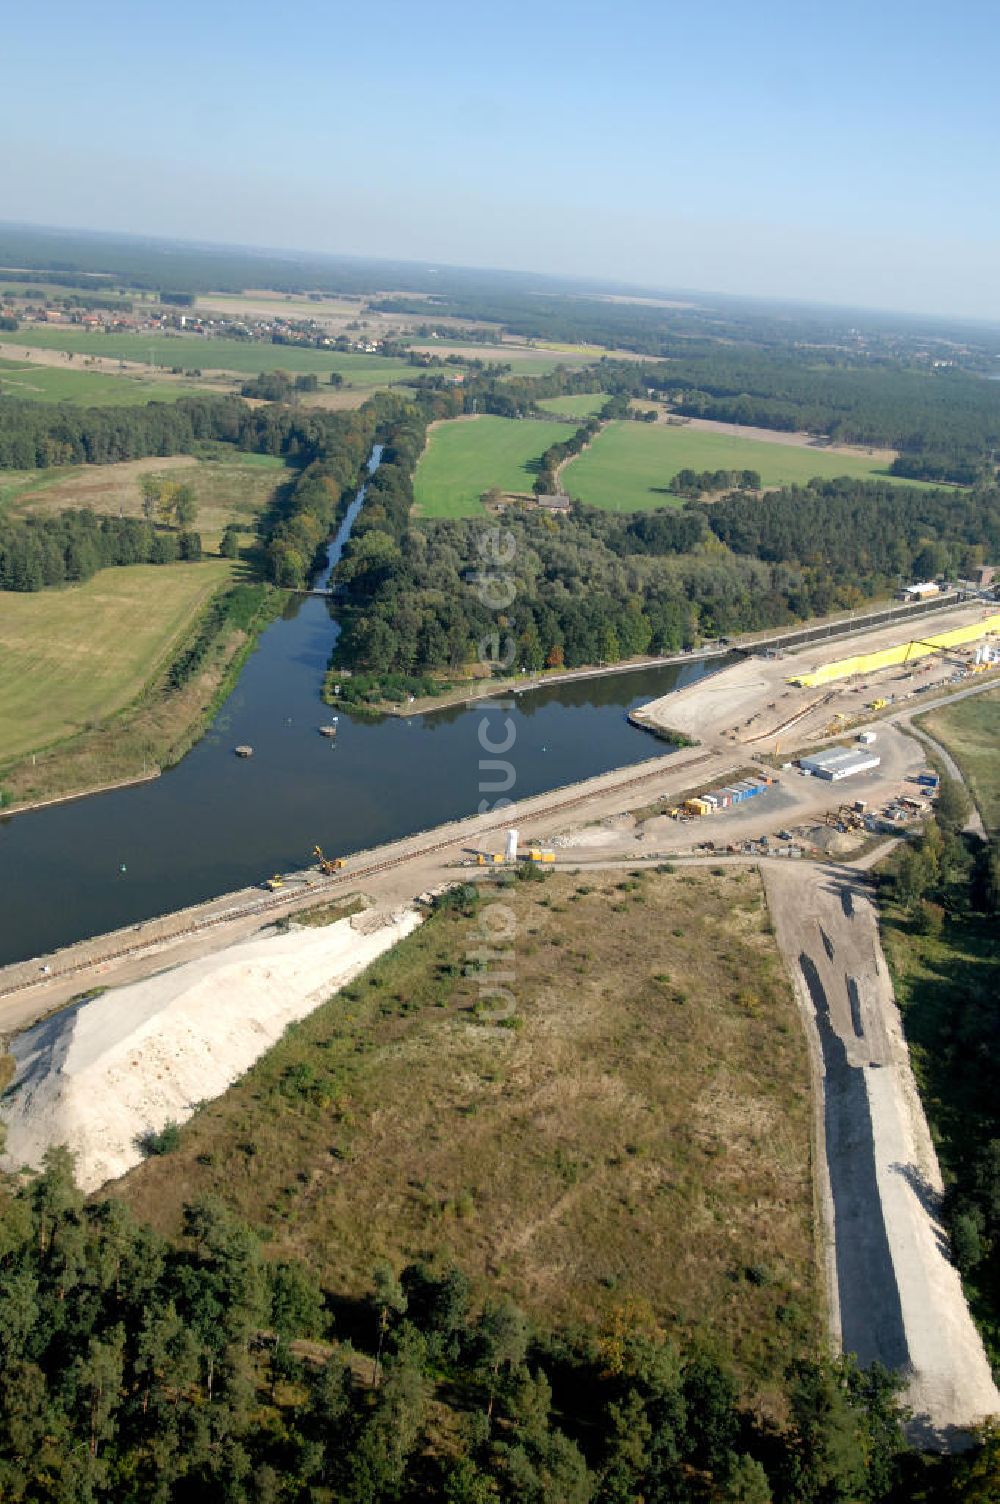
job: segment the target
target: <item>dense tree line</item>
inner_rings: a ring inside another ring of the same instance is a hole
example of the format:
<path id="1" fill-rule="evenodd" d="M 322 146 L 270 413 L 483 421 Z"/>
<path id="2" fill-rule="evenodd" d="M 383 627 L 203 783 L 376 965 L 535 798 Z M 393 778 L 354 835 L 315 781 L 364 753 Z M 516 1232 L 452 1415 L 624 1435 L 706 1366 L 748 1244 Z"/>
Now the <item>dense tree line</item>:
<path id="1" fill-rule="evenodd" d="M 414 421 L 411 444 L 378 476 L 337 574 L 347 592 L 335 665 L 362 671 L 341 687 L 346 698 L 376 700 L 390 675 L 394 694 L 412 678 L 458 673 L 475 657 L 476 645 L 502 625 L 510 670 L 609 663 L 635 655 L 677 652 L 707 638 L 775 627 L 856 605 L 897 585 L 900 577 L 965 571 L 1000 551 L 1000 492 L 984 489 L 971 493 L 914 491 L 879 483 L 845 480 L 775 491 L 766 500 L 736 492 L 718 502 L 628 516 L 575 505 L 567 518 L 507 512 L 502 521 L 514 554 L 500 607 L 484 600 L 481 589 L 483 523 L 471 520 L 410 524 L 410 458 L 419 440 L 419 422 Z"/>
<path id="2" fill-rule="evenodd" d="M 225 442 L 245 451 L 283 456 L 293 462 L 307 463 L 339 441 L 341 415 L 315 410 L 272 405 L 252 409 L 238 398 L 206 396 L 123 408 L 91 408 L 33 403 L 6 397 L 0 398 L 0 468 L 30 469 L 73 464 L 102 464 L 154 455 L 161 456 L 195 452 L 204 442 Z"/>
<path id="3" fill-rule="evenodd" d="M 927 1498 L 939 1472 L 905 1449 L 895 1381 L 879 1368 L 861 1372 L 852 1362 L 802 1357 L 785 1376 L 780 1425 L 744 1406 L 724 1356 L 621 1330 L 611 1339 L 534 1331 L 518 1308 L 498 1294 L 476 1299 L 459 1268 L 377 1265 L 367 1299 L 341 1303 L 335 1327 L 316 1279 L 299 1263 L 266 1259 L 259 1238 L 212 1197 L 187 1206 L 181 1242 L 170 1243 L 139 1223 L 121 1200 L 84 1201 L 73 1183 L 71 1155 L 57 1148 L 0 1212 L 0 1496 L 14 1504 L 177 1504 L 221 1499 L 236 1504 L 376 1504 L 423 1500 L 454 1504 L 721 1504 L 875 1504 Z M 948 1471 L 953 1499 L 987 1497 L 964 1491 L 960 1475 L 997 1469 L 997 1447 L 992 1445 Z"/>
<path id="4" fill-rule="evenodd" d="M 195 562 L 201 558 L 201 540 L 199 534 L 185 530 L 178 533 L 159 530 L 146 520 L 99 516 L 87 508 L 78 510 L 67 509 L 55 516 L 30 517 L 23 520 L 0 522 L 0 590 L 33 592 L 47 587 L 86 580 L 104 567 L 140 564 L 166 564 L 182 560 Z"/>
<path id="5" fill-rule="evenodd" d="M 985 842 L 963 834 L 971 806 L 963 787 L 945 776 L 935 806 L 935 818 L 927 822 L 922 836 L 906 848 L 884 885 L 911 930 L 939 939 L 947 949 L 953 936 L 958 959 L 938 969 L 928 987 L 909 990 L 905 1020 L 911 1047 L 920 1051 L 926 1093 L 947 1184 L 945 1214 L 955 1260 L 962 1273 L 995 1361 L 1000 1349 L 1000 1069 L 1000 956 L 994 940 L 1000 915 L 1000 837 Z"/>

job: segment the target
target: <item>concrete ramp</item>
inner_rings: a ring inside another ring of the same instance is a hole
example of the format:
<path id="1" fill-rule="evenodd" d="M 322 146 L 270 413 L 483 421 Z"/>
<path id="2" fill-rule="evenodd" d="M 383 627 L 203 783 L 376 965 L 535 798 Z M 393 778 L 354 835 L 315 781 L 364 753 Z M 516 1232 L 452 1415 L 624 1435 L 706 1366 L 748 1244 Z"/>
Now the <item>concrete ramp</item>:
<path id="1" fill-rule="evenodd" d="M 940 1214 L 943 1190 L 940 1170 L 912 1072 L 900 1018 L 879 939 L 876 912 L 864 877 L 849 870 L 825 867 L 787 869 L 768 862 L 763 873 L 776 934 L 802 1005 L 819 1091 L 816 1126 L 830 1323 L 836 1342 L 866 1365 L 876 1361 L 905 1375 L 913 1439 L 928 1447 L 959 1445 L 970 1428 L 1000 1411 L 1000 1397 L 953 1264 Z"/>

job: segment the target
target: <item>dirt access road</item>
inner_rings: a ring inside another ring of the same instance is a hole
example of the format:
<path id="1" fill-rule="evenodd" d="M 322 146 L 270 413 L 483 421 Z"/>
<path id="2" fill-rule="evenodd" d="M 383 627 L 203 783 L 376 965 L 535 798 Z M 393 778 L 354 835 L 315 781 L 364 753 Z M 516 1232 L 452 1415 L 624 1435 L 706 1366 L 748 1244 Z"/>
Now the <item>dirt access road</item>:
<path id="1" fill-rule="evenodd" d="M 914 1436 L 927 1446 L 948 1447 L 982 1418 L 1000 1412 L 1000 1398 L 949 1252 L 940 1214 L 943 1182 L 913 1075 L 879 935 L 872 888 L 865 876 L 848 868 L 770 862 L 762 867 L 772 919 L 802 1010 L 814 1068 L 818 1148 L 817 1163 L 831 1327 L 845 1351 L 854 1352 L 864 1366 L 876 1361 L 905 1374 Z"/>

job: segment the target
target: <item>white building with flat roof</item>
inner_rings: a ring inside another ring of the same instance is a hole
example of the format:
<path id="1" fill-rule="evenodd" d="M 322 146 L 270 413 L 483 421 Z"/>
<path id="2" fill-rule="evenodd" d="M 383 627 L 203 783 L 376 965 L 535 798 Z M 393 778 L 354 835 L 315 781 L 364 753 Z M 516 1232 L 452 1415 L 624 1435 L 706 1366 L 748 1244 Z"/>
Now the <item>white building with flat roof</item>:
<path id="1" fill-rule="evenodd" d="M 799 764 L 803 771 L 830 781 L 835 781 L 871 770 L 880 765 L 881 757 L 867 748 L 836 748 L 799 758 Z"/>

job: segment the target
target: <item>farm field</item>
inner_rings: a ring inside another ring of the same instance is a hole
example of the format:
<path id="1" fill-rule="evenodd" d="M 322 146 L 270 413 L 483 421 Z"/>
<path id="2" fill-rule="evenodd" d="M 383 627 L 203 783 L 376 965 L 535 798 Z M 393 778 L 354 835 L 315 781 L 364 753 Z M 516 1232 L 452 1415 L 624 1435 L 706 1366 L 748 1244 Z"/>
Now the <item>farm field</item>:
<path id="1" fill-rule="evenodd" d="M 992 831 L 1000 830 L 1000 689 L 994 689 L 942 708 L 918 720 L 917 725 L 922 726 L 948 750 L 958 764 L 973 793 L 985 826 Z"/>
<path id="2" fill-rule="evenodd" d="M 356 981 L 297 1025 L 232 1088 L 181 1128 L 178 1150 L 140 1165 L 114 1187 L 138 1215 L 171 1235 L 180 1231 L 185 1201 L 216 1194 L 267 1238 L 270 1258 L 305 1258 L 336 1300 L 363 1296 L 375 1264 L 441 1256 L 462 1266 L 478 1292 L 509 1293 L 540 1325 L 577 1324 L 609 1335 L 623 1316 L 640 1331 L 707 1334 L 732 1347 L 744 1381 L 767 1387 L 793 1356 L 820 1341 L 810 1159 L 811 1107 L 806 1047 L 795 1003 L 772 937 L 758 874 L 556 874 L 505 890 L 518 942 L 515 1027 L 498 1026 L 466 965 L 475 913 L 444 909 Z"/>
<path id="3" fill-rule="evenodd" d="M 199 389 L 176 382 L 150 380 L 132 375 L 118 375 L 69 369 L 0 359 L 0 396 L 18 397 L 35 402 L 66 403 L 83 406 L 115 406 L 138 405 L 152 401 L 169 402 L 199 394 Z"/>
<path id="4" fill-rule="evenodd" d="M 249 376 L 279 368 L 293 373 L 316 373 L 320 378 L 336 370 L 348 382 L 371 389 L 413 379 L 414 369 L 404 360 L 352 354 L 237 339 L 207 338 L 198 335 L 132 334 L 104 334 L 69 328 L 23 328 L 9 339 L 10 348 L 39 348 L 118 360 L 189 369 L 232 371 Z"/>
<path id="5" fill-rule="evenodd" d="M 828 453 L 822 450 L 748 440 L 687 428 L 622 421 L 609 424 L 586 450 L 569 462 L 561 474 L 562 485 L 569 495 L 588 504 L 616 511 L 634 511 L 681 504 L 666 488 L 678 470 L 757 469 L 765 486 L 805 482 L 814 477 L 887 477 L 884 466 L 876 459 Z"/>
<path id="6" fill-rule="evenodd" d="M 201 563 L 104 569 L 83 584 L 32 593 L 0 592 L 0 766 L 71 735 L 123 708 L 139 693 L 190 628 L 196 614 L 232 575 L 232 564 L 213 559 Z"/>
<path id="7" fill-rule="evenodd" d="M 220 446 L 225 457 L 203 460 L 194 456 L 154 457 L 102 466 L 81 466 L 38 472 L 7 472 L 0 482 L 0 512 L 12 517 L 50 513 L 67 508 L 91 507 L 95 512 L 143 516 L 140 483 L 144 475 L 191 485 L 199 509 L 194 527 L 201 535 L 205 551 L 216 551 L 226 524 L 239 523 L 250 532 L 258 515 L 270 501 L 277 486 L 294 473 L 280 457 L 242 453 L 235 458 L 229 446 Z"/>
<path id="8" fill-rule="evenodd" d="M 522 492 L 531 490 L 535 472 L 529 467 L 552 444 L 567 437 L 567 425 L 555 421 L 515 420 L 492 416 L 446 420 L 431 429 L 427 446 L 416 469 L 414 488 L 417 514 L 426 517 L 457 517 L 482 515 L 480 495 L 494 485 L 505 491 Z"/>
<path id="9" fill-rule="evenodd" d="M 598 413 L 608 400 L 607 394 L 602 393 L 576 394 L 553 398 L 541 399 L 538 404 L 541 409 L 559 415 L 584 419 Z"/>

